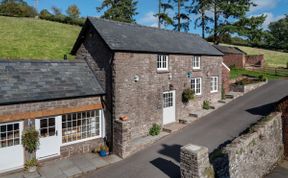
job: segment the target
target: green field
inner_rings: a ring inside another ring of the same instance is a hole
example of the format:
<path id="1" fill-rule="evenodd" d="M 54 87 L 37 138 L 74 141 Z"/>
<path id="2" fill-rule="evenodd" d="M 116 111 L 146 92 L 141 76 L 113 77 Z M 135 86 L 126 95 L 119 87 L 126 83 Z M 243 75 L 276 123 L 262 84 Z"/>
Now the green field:
<path id="1" fill-rule="evenodd" d="M 264 49 L 256 48 L 241 46 L 235 46 L 237 47 L 248 54 L 249 55 L 253 55 L 264 54 L 265 62 L 265 63 L 267 66 L 276 67 L 286 67 L 288 60 L 288 53 L 280 52 L 269 50 Z"/>
<path id="2" fill-rule="evenodd" d="M 80 27 L 76 26 L 68 25 L 36 19 L 30 18 L 22 18 L 6 17 L 0 16 L 0 59 L 63 59 L 64 54 L 69 54 L 72 47 L 80 31 Z M 69 58 L 73 58 L 70 55 Z"/>

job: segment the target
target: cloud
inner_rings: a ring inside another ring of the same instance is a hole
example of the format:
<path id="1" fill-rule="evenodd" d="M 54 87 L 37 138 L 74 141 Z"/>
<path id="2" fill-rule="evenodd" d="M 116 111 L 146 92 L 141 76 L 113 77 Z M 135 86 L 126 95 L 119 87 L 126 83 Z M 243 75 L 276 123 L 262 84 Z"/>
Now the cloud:
<path id="1" fill-rule="evenodd" d="M 147 13 L 143 16 L 143 17 L 138 20 L 138 23 L 144 25 L 155 27 L 158 25 L 158 18 L 154 16 L 155 13 L 151 11 Z"/>
<path id="2" fill-rule="evenodd" d="M 271 13 L 265 12 L 267 13 L 262 13 L 267 16 L 265 21 L 263 25 L 265 29 L 266 28 L 267 28 L 270 23 L 273 22 L 277 21 L 285 16 L 283 15 L 276 16 Z"/>
<path id="3" fill-rule="evenodd" d="M 278 5 L 279 0 L 253 0 L 252 2 L 256 4 L 258 6 L 254 7 L 251 7 L 250 12 L 255 12 L 261 10 L 273 9 L 274 8 Z"/>
<path id="4" fill-rule="evenodd" d="M 266 29 L 267 29 L 269 24 L 272 22 L 278 21 L 280 19 L 284 17 L 284 15 L 275 16 L 275 15 L 270 12 L 265 12 L 261 14 L 254 15 L 252 16 L 256 16 L 265 15 L 266 17 L 266 18 L 263 24 L 263 28 Z"/>

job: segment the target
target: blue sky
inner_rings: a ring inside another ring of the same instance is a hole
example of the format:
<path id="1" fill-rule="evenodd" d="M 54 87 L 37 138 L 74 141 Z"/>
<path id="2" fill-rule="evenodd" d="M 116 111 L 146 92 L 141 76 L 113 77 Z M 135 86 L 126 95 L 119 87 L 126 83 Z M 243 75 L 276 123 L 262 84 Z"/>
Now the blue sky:
<path id="1" fill-rule="evenodd" d="M 267 25 L 271 22 L 283 18 L 284 14 L 288 14 L 288 0 L 253 0 L 258 6 L 251 9 L 251 11 L 247 14 L 250 16 L 255 15 L 266 14 L 267 18 L 264 24 L 264 27 L 267 28 Z M 46 8 L 46 9 L 50 10 L 52 6 L 56 6 L 60 8 L 64 14 L 68 6 L 72 4 L 76 4 L 80 8 L 81 16 L 100 16 L 101 14 L 96 11 L 96 7 L 99 6 L 102 0 L 39 0 L 39 10 Z M 157 19 L 153 16 L 157 11 L 158 4 L 158 0 L 138 0 L 138 8 L 137 10 L 139 14 L 136 17 L 136 21 L 140 24 L 150 26 L 157 26 Z M 194 25 L 191 25 L 190 32 L 200 34 L 202 29 L 194 29 Z M 28 3 L 32 5 L 34 4 L 34 0 L 27 0 Z M 192 19 L 193 21 L 193 16 Z"/>

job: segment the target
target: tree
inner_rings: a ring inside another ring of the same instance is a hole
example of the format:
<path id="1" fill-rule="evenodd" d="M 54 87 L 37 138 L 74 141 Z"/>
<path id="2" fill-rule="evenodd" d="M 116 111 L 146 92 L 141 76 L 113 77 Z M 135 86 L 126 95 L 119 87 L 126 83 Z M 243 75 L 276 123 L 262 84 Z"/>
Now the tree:
<path id="1" fill-rule="evenodd" d="M 33 17 L 37 16 L 37 12 L 33 7 L 28 5 L 25 1 L 21 0 L 2 0 L 0 4 L 0 15 L 10 16 L 23 17 Z"/>
<path id="2" fill-rule="evenodd" d="M 54 6 L 51 8 L 53 13 L 55 16 L 59 16 L 62 15 L 61 9 L 55 6 Z"/>
<path id="3" fill-rule="evenodd" d="M 266 18 L 265 14 L 260 16 L 257 16 L 248 18 L 244 17 L 234 24 L 234 26 L 237 26 L 235 33 L 238 33 L 239 35 L 247 37 L 250 44 L 251 45 L 255 46 L 263 45 L 260 43 L 262 43 L 264 39 L 263 38 L 265 35 L 265 33 L 263 29 L 263 24 Z"/>
<path id="4" fill-rule="evenodd" d="M 45 19 L 48 17 L 51 17 L 53 15 L 46 9 L 42 9 L 44 10 L 41 10 L 40 14 L 40 18 Z"/>
<path id="5" fill-rule="evenodd" d="M 101 18 L 109 19 L 111 20 L 130 23 L 135 23 L 135 21 L 134 16 L 138 14 L 136 11 L 137 9 L 137 1 L 135 0 L 104 0 L 100 6 L 101 7 L 97 7 L 97 11 L 100 12 L 104 10 L 105 9 L 104 15 L 101 16 Z"/>
<path id="6" fill-rule="evenodd" d="M 209 17 L 206 12 L 211 8 L 211 6 L 212 0 L 192 0 L 192 7 L 190 11 L 190 13 L 192 13 L 200 16 L 195 19 L 195 28 L 197 27 L 201 27 L 202 31 L 202 37 L 204 40 L 205 36 L 205 32 L 209 32 L 207 31 L 211 28 L 209 28 L 208 23 L 213 22 L 213 18 Z"/>
<path id="7" fill-rule="evenodd" d="M 80 16 L 80 11 L 78 7 L 76 6 L 78 5 L 72 4 L 74 5 L 70 5 L 67 10 L 66 13 L 67 13 L 69 17 L 74 18 L 79 18 Z"/>
<path id="8" fill-rule="evenodd" d="M 161 25 L 167 26 L 168 25 L 173 25 L 173 19 L 169 16 L 167 11 L 169 10 L 173 10 L 173 6 L 167 2 L 163 2 L 163 0 L 159 0 L 159 4 L 158 13 L 153 16 L 159 17 L 158 18 L 158 28 L 161 28 Z"/>
<path id="9" fill-rule="evenodd" d="M 233 25 L 237 21 L 241 18 L 244 18 L 246 14 L 249 10 L 251 6 L 255 6 L 255 4 L 251 1 L 253 0 L 213 0 L 212 2 L 214 17 L 213 21 L 214 23 L 214 30 L 213 28 L 214 34 L 214 43 L 218 44 L 221 39 L 220 39 L 225 33 L 229 33 L 229 31 L 234 31 L 238 27 Z"/>
<path id="10" fill-rule="evenodd" d="M 288 13 L 285 17 L 275 22 L 270 23 L 268 27 L 269 29 L 268 34 L 269 32 L 269 36 L 268 41 L 270 46 L 276 48 L 281 49 L 288 50 Z"/>
<path id="11" fill-rule="evenodd" d="M 170 0 L 170 4 L 171 3 L 175 6 L 173 7 L 177 6 L 178 7 L 173 9 L 177 9 L 177 10 L 174 17 L 173 16 L 174 22 L 173 27 L 174 25 L 174 30 L 181 32 L 179 31 L 183 30 L 187 32 L 188 30 L 189 32 L 190 19 L 189 15 L 189 11 L 191 7 L 189 6 L 187 6 L 187 2 L 189 2 L 189 0 Z"/>

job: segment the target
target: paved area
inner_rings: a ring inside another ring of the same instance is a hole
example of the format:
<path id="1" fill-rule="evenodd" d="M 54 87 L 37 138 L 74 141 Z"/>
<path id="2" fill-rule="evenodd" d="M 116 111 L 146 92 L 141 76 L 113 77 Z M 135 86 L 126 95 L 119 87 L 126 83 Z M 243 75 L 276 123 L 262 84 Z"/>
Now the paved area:
<path id="1" fill-rule="evenodd" d="M 82 177 L 93 178 L 146 178 L 150 177 L 157 178 L 175 178 L 180 177 L 179 165 L 180 153 L 181 146 L 191 143 L 201 145 L 208 147 L 210 152 L 226 141 L 234 138 L 240 134 L 244 130 L 263 116 L 268 114 L 273 109 L 273 103 L 288 95 L 288 80 L 282 80 L 280 81 L 272 81 L 258 89 L 240 97 L 210 114 L 179 131 L 167 136 L 158 142 L 126 159 L 101 169 L 89 173 Z"/>
<path id="2" fill-rule="evenodd" d="M 280 162 L 278 166 L 268 175 L 264 178 L 287 178 L 288 176 L 288 162 L 287 160 L 283 160 L 285 161 Z"/>
<path id="3" fill-rule="evenodd" d="M 30 173 L 20 172 L 4 176 L 0 176 L 2 178 L 65 178 L 76 177 L 89 172 L 97 170 L 99 168 L 104 167 L 110 164 L 112 164 L 121 160 L 118 156 L 114 155 L 111 155 L 107 157 L 103 158 L 100 157 L 96 154 L 91 153 L 88 153 L 84 154 L 73 156 L 68 159 L 62 160 L 55 160 L 46 162 L 41 164 L 37 171 L 38 172 Z"/>

